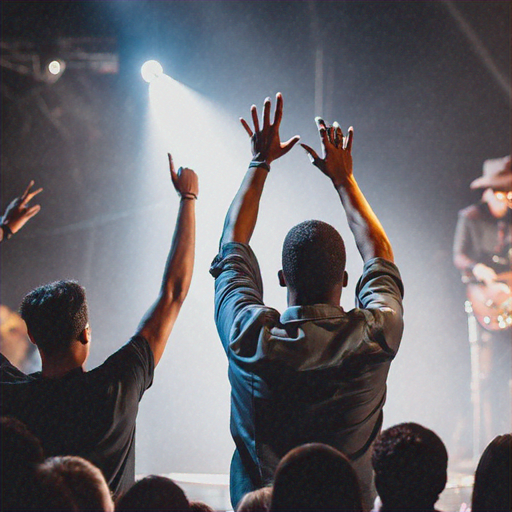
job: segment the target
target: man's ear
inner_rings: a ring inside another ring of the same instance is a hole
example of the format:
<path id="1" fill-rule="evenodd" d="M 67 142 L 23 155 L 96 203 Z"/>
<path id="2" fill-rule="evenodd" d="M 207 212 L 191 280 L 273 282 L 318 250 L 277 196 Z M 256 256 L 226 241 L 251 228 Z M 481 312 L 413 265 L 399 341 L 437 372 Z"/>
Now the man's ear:
<path id="1" fill-rule="evenodd" d="M 83 345 L 87 345 L 91 340 L 91 333 L 89 325 L 87 325 L 80 334 L 78 338 L 78 339 Z"/>
<path id="2" fill-rule="evenodd" d="M 343 276 L 342 288 L 343 287 L 347 287 L 348 283 L 348 274 L 345 270 Z"/>
<path id="3" fill-rule="evenodd" d="M 279 283 L 281 287 L 286 287 L 287 285 L 284 276 L 283 270 L 279 270 L 278 273 L 278 277 Z"/>

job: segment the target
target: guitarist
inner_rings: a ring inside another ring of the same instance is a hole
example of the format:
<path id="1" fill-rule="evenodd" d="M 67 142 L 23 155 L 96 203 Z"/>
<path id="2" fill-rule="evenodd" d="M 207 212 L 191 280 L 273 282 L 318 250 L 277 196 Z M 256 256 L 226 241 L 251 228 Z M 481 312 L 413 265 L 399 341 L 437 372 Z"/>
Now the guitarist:
<path id="1" fill-rule="evenodd" d="M 481 446 L 486 444 L 496 435 L 512 431 L 511 406 L 511 347 L 512 343 L 511 314 L 511 277 L 512 235 L 511 223 L 512 213 L 512 182 L 511 157 L 486 160 L 483 166 L 483 175 L 471 183 L 471 189 L 484 189 L 481 201 L 460 211 L 454 241 L 454 264 L 461 272 L 463 282 L 467 285 L 468 297 L 471 304 L 470 313 L 476 317 L 475 345 L 472 349 L 472 389 L 478 388 L 479 394 L 477 401 L 473 395 L 473 408 L 478 407 L 477 417 L 481 425 L 473 431 L 479 438 L 476 442 Z M 476 368 L 478 375 L 474 375 Z"/>

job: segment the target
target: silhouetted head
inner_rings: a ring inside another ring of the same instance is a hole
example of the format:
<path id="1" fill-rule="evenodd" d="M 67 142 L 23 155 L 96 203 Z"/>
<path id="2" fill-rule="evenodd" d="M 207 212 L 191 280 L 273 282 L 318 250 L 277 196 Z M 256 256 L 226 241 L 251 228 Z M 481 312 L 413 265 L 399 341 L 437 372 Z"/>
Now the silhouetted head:
<path id="1" fill-rule="evenodd" d="M 446 448 L 442 441 L 433 431 L 414 423 L 402 423 L 386 430 L 376 439 L 372 456 L 372 463 L 375 473 L 375 484 L 382 503 L 382 510 L 397 510 L 401 511 L 426 510 L 433 509 L 435 503 L 446 485 L 448 456 Z"/>
<path id="2" fill-rule="evenodd" d="M 244 495 L 244 496 L 238 505 L 236 511 L 239 512 L 266 512 L 270 510 L 270 506 L 272 493 L 272 487 L 265 487 L 255 490 Z"/>
<path id="3" fill-rule="evenodd" d="M 40 442 L 21 421 L 10 417 L 2 417 L 0 421 L 1 428 L 0 435 L 1 447 L 0 456 L 1 460 L 0 477 L 1 488 L 0 492 L 1 510 L 23 510 L 27 508 L 27 494 L 34 485 L 37 466 L 44 460 L 43 450 Z"/>
<path id="4" fill-rule="evenodd" d="M 511 511 L 512 507 L 511 484 L 512 434 L 506 434 L 497 437 L 490 443 L 484 451 L 481 457 L 475 473 L 471 508 L 472 512 L 492 512 Z"/>
<path id="5" fill-rule="evenodd" d="M 281 461 L 276 469 L 271 502 L 271 511 L 339 511 L 362 512 L 362 499 L 358 479 L 350 462 L 342 453 L 329 446 L 318 443 L 314 443 L 298 447 L 290 451 Z"/>
<path id="6" fill-rule="evenodd" d="M 23 300 L 20 307 L 20 313 L 27 326 L 30 337 L 44 355 L 51 356 L 67 352 L 72 342 L 78 340 L 88 325 L 88 311 L 84 287 L 73 281 L 58 281 L 37 288 L 26 295 Z"/>
<path id="7" fill-rule="evenodd" d="M 203 501 L 196 500 L 194 501 L 190 501 L 190 506 L 189 510 L 192 512 L 215 512 L 215 509 L 213 508 Z"/>
<path id="8" fill-rule="evenodd" d="M 189 511 L 190 507 L 189 502 L 183 490 L 174 482 L 170 479 L 162 476 L 151 475 L 136 482 L 116 503 L 116 512 L 159 512 L 182 511 Z"/>
<path id="9" fill-rule="evenodd" d="M 65 456 L 61 457 L 52 457 L 47 459 L 40 466 L 38 471 L 40 480 L 43 484 L 48 485 L 48 482 L 53 482 L 56 487 L 67 489 L 67 493 L 71 498 L 75 505 L 77 510 L 81 512 L 113 512 L 114 506 L 110 491 L 107 483 L 101 471 L 92 463 L 78 456 Z"/>
<path id="10" fill-rule="evenodd" d="M 308 220 L 293 227 L 288 233 L 283 243 L 282 258 L 282 271 L 279 276 L 281 285 L 287 286 L 290 292 L 298 297 L 298 302 L 303 305 L 328 302 L 335 289 L 339 288 L 339 294 L 347 279 L 345 270 L 346 256 L 343 239 L 336 229 L 324 222 L 316 220 Z"/>

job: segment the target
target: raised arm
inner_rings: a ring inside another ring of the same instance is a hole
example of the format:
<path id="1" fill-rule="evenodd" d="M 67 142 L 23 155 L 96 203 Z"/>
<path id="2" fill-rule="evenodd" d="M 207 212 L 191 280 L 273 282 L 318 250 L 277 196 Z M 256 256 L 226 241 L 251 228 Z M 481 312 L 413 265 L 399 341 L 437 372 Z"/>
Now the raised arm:
<path id="1" fill-rule="evenodd" d="M 394 260 L 392 248 L 388 238 L 382 226 L 360 189 L 353 175 L 353 166 L 351 153 L 353 137 L 353 128 L 349 127 L 348 134 L 345 138 L 338 123 L 334 123 L 332 127 L 327 127 L 322 119 L 316 118 L 323 151 L 323 158 L 319 157 L 313 149 L 305 144 L 301 144 L 309 155 L 313 164 L 329 177 L 338 193 L 346 214 L 349 226 L 354 236 L 356 244 L 364 262 L 376 257 L 380 257 L 393 262 Z"/>
<path id="2" fill-rule="evenodd" d="M 159 362 L 183 302 L 188 292 L 192 276 L 194 261 L 195 239 L 195 203 L 198 193 L 198 178 L 193 170 L 180 167 L 177 173 L 175 172 L 172 157 L 169 153 L 169 160 L 171 179 L 176 190 L 181 199 L 174 235 L 165 268 L 159 295 L 156 301 L 143 318 L 136 333 L 146 338 L 154 354 L 155 366 Z"/>
<path id="3" fill-rule="evenodd" d="M 249 124 L 243 119 L 239 119 L 251 139 L 252 151 L 252 159 L 244 179 L 227 213 L 220 243 L 220 247 L 229 242 L 238 242 L 248 244 L 251 238 L 256 224 L 260 201 L 266 179 L 272 162 L 287 153 L 299 140 L 298 136 L 293 137 L 285 143 L 280 143 L 279 128 L 282 117 L 283 105 L 282 95 L 278 93 L 276 97 L 276 106 L 273 123 L 270 122 L 271 101 L 269 97 L 264 101 L 262 128 L 260 129 L 256 105 L 251 106 L 251 112 L 254 129 L 250 128 Z"/>
<path id="4" fill-rule="evenodd" d="M 40 188 L 31 192 L 30 190 L 35 183 L 32 179 L 22 195 L 16 198 L 10 203 L 1 219 L 0 240 L 7 239 L 22 228 L 28 220 L 37 214 L 40 210 L 40 205 L 28 206 L 31 199 L 41 192 L 44 189 Z"/>

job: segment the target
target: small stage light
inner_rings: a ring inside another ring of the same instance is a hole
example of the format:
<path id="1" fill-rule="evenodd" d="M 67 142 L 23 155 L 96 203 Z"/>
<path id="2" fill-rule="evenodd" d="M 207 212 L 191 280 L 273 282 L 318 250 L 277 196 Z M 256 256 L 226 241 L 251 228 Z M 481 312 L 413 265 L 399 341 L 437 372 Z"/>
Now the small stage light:
<path id="1" fill-rule="evenodd" d="M 41 69 L 40 79 L 45 82 L 52 84 L 58 81 L 64 72 L 66 68 L 66 64 L 62 59 L 58 58 L 51 58 L 43 61 L 44 63 Z"/>
<path id="2" fill-rule="evenodd" d="M 50 74 L 55 75 L 59 75 L 61 72 L 62 67 L 60 62 L 57 60 L 52 60 L 48 65 L 48 70 Z"/>
<path id="3" fill-rule="evenodd" d="M 158 61 L 154 60 L 149 60 L 144 63 L 141 68 L 141 73 L 142 77 L 145 81 L 149 83 L 163 74 L 163 69 L 161 65 Z"/>

